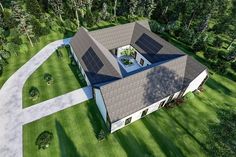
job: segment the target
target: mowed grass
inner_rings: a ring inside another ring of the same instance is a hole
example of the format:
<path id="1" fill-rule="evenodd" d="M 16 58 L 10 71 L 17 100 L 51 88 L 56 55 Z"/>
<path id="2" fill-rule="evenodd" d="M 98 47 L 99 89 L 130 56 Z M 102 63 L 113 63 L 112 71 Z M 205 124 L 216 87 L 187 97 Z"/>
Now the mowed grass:
<path id="1" fill-rule="evenodd" d="M 0 88 L 1 88 L 7 79 L 15 72 L 25 63 L 40 50 L 45 46 L 51 42 L 56 40 L 64 38 L 64 35 L 60 33 L 52 32 L 51 33 L 45 36 L 40 37 L 39 41 L 35 44 L 34 43 L 34 47 L 31 46 L 26 38 L 23 38 L 23 43 L 20 47 L 20 48 L 19 52 L 17 56 L 13 54 L 11 56 L 8 60 L 7 58 L 8 63 L 5 67 L 4 65 L 4 70 L 2 75 L 0 78 Z"/>
<path id="2" fill-rule="evenodd" d="M 69 56 L 70 50 L 69 48 L 63 47 L 64 48 L 59 48 L 59 51 L 61 51 L 62 57 L 59 57 L 57 52 L 55 52 L 50 56 L 48 60 L 47 60 L 29 77 L 24 85 L 23 90 L 23 107 L 27 107 L 40 102 L 50 99 L 55 97 L 69 92 L 80 88 L 86 86 L 86 84 L 83 78 L 79 77 L 78 72 L 78 67 L 75 65 L 71 64 L 71 60 Z M 29 95 L 29 91 L 32 86 L 36 87 L 39 91 L 39 96 L 37 100 L 32 100 Z M 47 83 L 44 79 L 45 72 L 46 73 L 48 73 L 52 75 L 53 79 L 53 83 L 49 85 Z"/>
<path id="3" fill-rule="evenodd" d="M 236 109 L 235 103 L 236 101 L 236 83 L 231 80 L 214 73 L 209 79 L 204 87 L 205 92 L 195 95 L 194 99 L 188 100 L 182 105 L 171 109 L 161 109 L 130 125 L 112 134 L 108 135 L 104 141 L 100 142 L 96 139 L 96 135 L 104 125 L 102 119 L 94 101 L 92 100 L 57 113 L 26 125 L 23 128 L 24 157 L 52 157 L 56 156 L 65 157 L 75 157 L 79 156 L 88 157 L 108 157 L 112 156 L 117 157 L 133 156 L 137 157 L 152 156 L 164 157 L 165 156 L 171 157 L 175 156 L 202 157 L 215 156 L 210 152 L 214 151 L 212 145 L 220 141 L 216 141 L 212 137 L 214 134 L 212 126 L 218 125 L 222 121 L 222 117 L 217 112 L 221 110 L 227 110 L 232 111 Z M 54 135 L 53 142 L 49 148 L 45 150 L 38 150 L 35 144 L 36 137 L 44 130 L 52 131 Z M 223 136 L 222 141 L 224 141 Z"/>

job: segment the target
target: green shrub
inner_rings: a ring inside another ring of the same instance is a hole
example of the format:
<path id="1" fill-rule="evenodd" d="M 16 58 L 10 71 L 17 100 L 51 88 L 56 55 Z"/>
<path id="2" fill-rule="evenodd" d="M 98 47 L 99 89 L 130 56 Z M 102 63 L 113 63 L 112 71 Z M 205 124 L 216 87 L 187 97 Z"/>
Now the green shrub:
<path id="1" fill-rule="evenodd" d="M 52 82 L 53 84 L 53 78 L 51 74 L 47 73 L 44 74 L 44 79 L 47 83 L 49 86 Z"/>
<path id="2" fill-rule="evenodd" d="M 235 61 L 231 63 L 231 67 L 236 73 L 236 61 Z"/>
<path id="3" fill-rule="evenodd" d="M 221 48 L 223 46 L 223 42 L 221 38 L 218 36 L 216 36 L 212 44 L 213 44 L 214 47 Z"/>
<path id="4" fill-rule="evenodd" d="M 45 149 L 49 147 L 51 143 L 51 142 L 53 139 L 53 133 L 52 133 L 48 131 L 43 131 L 37 138 L 35 143 L 36 145 L 37 147 L 38 145 L 38 149 Z"/>
<path id="5" fill-rule="evenodd" d="M 100 131 L 98 135 L 98 141 L 100 141 L 104 140 L 106 135 L 105 134 L 104 130 L 103 129 L 101 130 Z"/>
<path id="6" fill-rule="evenodd" d="M 56 53 L 58 58 L 62 58 L 63 57 L 63 53 L 62 53 L 60 48 L 56 50 Z"/>
<path id="7" fill-rule="evenodd" d="M 230 63 L 226 61 L 222 60 L 218 59 L 220 60 L 217 60 L 217 62 L 213 62 L 211 65 L 212 69 L 218 73 L 221 74 L 225 75 L 226 73 L 227 75 L 227 68 L 229 67 Z"/>
<path id="8" fill-rule="evenodd" d="M 188 92 L 184 97 L 186 100 L 190 100 L 194 98 L 194 94 L 192 92 Z"/>
<path id="9" fill-rule="evenodd" d="M 201 51 L 206 51 L 206 43 L 202 40 L 198 40 L 198 41 L 194 43 L 192 47 L 195 53 L 196 52 L 200 51 L 203 50 Z"/>
<path id="10" fill-rule="evenodd" d="M 29 91 L 29 95 L 32 100 L 37 100 L 37 98 L 38 98 L 40 94 L 38 89 L 36 87 L 32 86 Z"/>
<path id="11" fill-rule="evenodd" d="M 215 49 L 211 47 L 208 47 L 206 51 L 204 53 L 204 57 L 209 60 L 216 60 L 218 56 L 218 50 Z"/>
<path id="12" fill-rule="evenodd" d="M 0 65 L 0 78 L 2 76 L 3 72 L 3 67 L 4 66 Z"/>
<path id="13" fill-rule="evenodd" d="M 0 55 L 3 59 L 7 59 L 11 57 L 9 56 L 11 56 L 9 52 L 5 50 L 0 50 Z"/>
<path id="14" fill-rule="evenodd" d="M 164 31 L 165 29 L 163 26 L 156 21 L 155 20 L 151 20 L 149 24 L 150 24 L 150 27 L 152 31 L 156 33 L 160 33 Z"/>

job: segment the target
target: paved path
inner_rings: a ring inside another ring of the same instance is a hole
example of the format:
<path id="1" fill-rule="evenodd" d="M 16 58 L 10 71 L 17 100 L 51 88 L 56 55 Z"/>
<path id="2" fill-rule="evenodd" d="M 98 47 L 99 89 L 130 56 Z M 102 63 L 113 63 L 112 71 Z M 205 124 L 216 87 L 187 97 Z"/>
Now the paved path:
<path id="1" fill-rule="evenodd" d="M 68 39 L 60 40 L 51 43 L 46 46 L 42 49 L 25 64 L 12 75 L 5 83 L 2 87 L 0 91 L 0 157 L 23 157 L 22 125 L 42 117 L 53 113 L 71 106 L 81 102 L 91 97 L 91 87 L 80 89 L 48 101 L 43 102 L 38 105 L 26 109 L 22 109 L 22 89 L 27 78 L 45 61 L 46 61 L 59 46 L 68 44 L 70 40 L 68 37 Z M 79 97 L 82 96 L 81 99 L 76 97 Z M 46 105 L 48 108 L 44 109 Z"/>
<path id="2" fill-rule="evenodd" d="M 77 104 L 85 101 L 92 98 L 92 90 L 91 86 L 89 86 L 71 92 L 55 98 L 45 101 L 36 105 L 34 105 L 23 110 L 24 113 L 22 114 L 24 115 L 22 121 L 25 124 L 46 116 L 56 112 L 67 108 Z"/>

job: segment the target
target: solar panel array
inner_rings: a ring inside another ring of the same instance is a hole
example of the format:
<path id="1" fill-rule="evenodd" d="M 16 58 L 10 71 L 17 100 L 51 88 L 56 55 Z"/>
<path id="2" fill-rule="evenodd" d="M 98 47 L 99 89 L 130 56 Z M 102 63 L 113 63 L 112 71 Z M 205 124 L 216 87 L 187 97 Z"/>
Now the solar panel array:
<path id="1" fill-rule="evenodd" d="M 93 73 L 94 74 L 95 74 L 102 68 L 104 64 L 102 62 L 91 47 L 90 47 L 82 57 L 82 59 L 86 66 L 89 72 Z"/>
<path id="2" fill-rule="evenodd" d="M 137 45 L 147 53 L 152 55 L 156 55 L 163 46 L 153 39 L 146 34 L 145 33 L 134 43 Z"/>

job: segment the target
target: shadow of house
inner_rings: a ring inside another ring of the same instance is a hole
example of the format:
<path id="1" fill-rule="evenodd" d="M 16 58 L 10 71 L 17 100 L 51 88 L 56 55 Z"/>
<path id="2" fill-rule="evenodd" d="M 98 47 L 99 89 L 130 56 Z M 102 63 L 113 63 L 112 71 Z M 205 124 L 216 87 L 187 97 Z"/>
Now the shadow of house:
<path id="1" fill-rule="evenodd" d="M 89 101 L 88 101 L 86 106 L 88 107 L 87 114 L 89 118 L 89 120 L 93 129 L 94 133 L 96 137 L 97 138 L 100 131 L 103 129 L 105 133 L 108 133 L 108 130 L 106 126 L 100 113 L 98 108 L 97 107 L 95 100 L 91 100 Z"/>
<path id="2" fill-rule="evenodd" d="M 231 89 L 230 91 L 227 87 L 226 87 L 220 83 L 211 78 L 210 77 L 206 83 L 206 85 L 215 90 L 219 92 L 219 93 L 223 93 L 227 95 L 232 95 Z"/>
<path id="3" fill-rule="evenodd" d="M 159 131 L 156 127 L 146 119 L 145 119 L 142 121 L 143 123 L 149 131 L 158 145 L 159 145 L 164 154 L 169 157 L 182 157 L 186 156 L 182 153 L 181 149 L 178 148 L 172 141 L 172 140 Z"/>
<path id="4" fill-rule="evenodd" d="M 144 94 L 145 104 L 149 104 L 149 105 L 159 101 L 164 98 L 181 90 L 182 90 L 184 81 L 183 77 L 179 76 L 181 75 L 176 74 L 176 72 L 167 68 L 163 66 L 159 66 L 154 68 L 147 74 L 146 79 L 147 77 L 147 82 L 145 85 L 145 92 Z M 184 75 L 184 69 L 179 69 L 183 71 L 178 71 Z"/>
<path id="5" fill-rule="evenodd" d="M 115 136 L 120 145 L 126 153 L 128 157 L 154 157 L 153 152 L 143 141 L 140 141 L 130 133 L 129 133 L 126 135 L 120 131 L 115 133 Z"/>
<path id="6" fill-rule="evenodd" d="M 63 127 L 60 123 L 60 122 L 56 120 L 55 123 L 58 137 L 60 149 L 60 156 L 63 157 L 77 157 L 81 156 L 77 150 L 75 145 L 68 135 L 66 133 Z"/>

